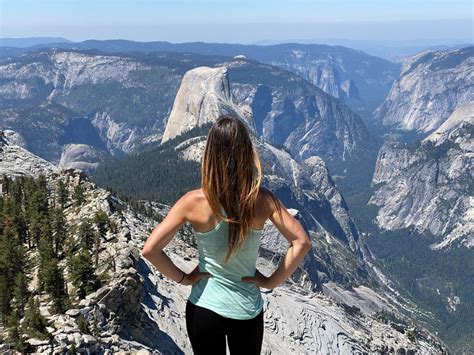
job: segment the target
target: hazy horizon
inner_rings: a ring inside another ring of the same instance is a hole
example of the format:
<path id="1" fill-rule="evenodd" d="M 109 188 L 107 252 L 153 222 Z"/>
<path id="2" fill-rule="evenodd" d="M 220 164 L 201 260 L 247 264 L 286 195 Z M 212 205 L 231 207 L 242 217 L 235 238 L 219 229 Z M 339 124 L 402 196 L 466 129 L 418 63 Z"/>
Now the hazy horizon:
<path id="1" fill-rule="evenodd" d="M 121 40 L 141 43 L 162 42 L 166 42 L 174 44 L 195 43 L 200 42 L 204 43 L 258 45 L 268 45 L 294 43 L 303 44 L 332 44 L 349 42 L 363 44 L 379 44 L 387 46 L 400 45 L 408 46 L 427 45 L 444 45 L 448 46 L 465 44 L 469 45 L 473 44 L 473 38 L 431 38 L 404 40 L 362 39 L 354 39 L 339 37 L 303 38 L 287 38 L 283 39 L 271 38 L 267 38 L 251 42 L 237 42 L 215 41 L 190 40 L 188 41 L 169 41 L 161 39 L 149 40 L 141 40 L 117 37 L 115 38 L 86 38 L 78 40 L 73 40 L 64 36 L 31 36 L 8 37 L 0 36 L 0 40 L 30 40 L 34 41 L 38 39 L 38 43 L 43 43 L 42 39 L 47 40 L 54 39 L 60 40 L 58 43 L 64 40 L 65 42 L 78 43 L 91 40 L 106 41 Z"/>
<path id="2" fill-rule="evenodd" d="M 472 1 L 456 0 L 449 2 L 437 0 L 428 1 L 414 0 L 388 0 L 383 2 L 372 0 L 357 1 L 341 0 L 292 0 L 262 0 L 258 2 L 247 0 L 203 0 L 198 3 L 190 0 L 162 0 L 156 1 L 140 0 L 133 2 L 104 0 L 100 1 L 82 0 L 47 0 L 40 2 L 33 0 L 0 0 L 0 37 L 7 38 L 40 37 L 63 37 L 76 42 L 91 39 L 124 39 L 136 41 L 166 41 L 176 43 L 197 41 L 246 44 L 267 41 L 312 41 L 323 39 L 409 41 L 422 40 L 451 41 L 473 41 Z"/>

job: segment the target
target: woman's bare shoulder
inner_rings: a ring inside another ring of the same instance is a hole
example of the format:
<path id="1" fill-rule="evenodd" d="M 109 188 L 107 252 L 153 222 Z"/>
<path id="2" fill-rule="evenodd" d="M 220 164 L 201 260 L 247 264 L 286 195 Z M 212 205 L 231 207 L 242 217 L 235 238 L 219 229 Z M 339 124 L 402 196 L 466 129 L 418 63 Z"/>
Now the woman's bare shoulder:
<path id="1" fill-rule="evenodd" d="M 263 186 L 260 186 L 259 189 L 259 193 L 257 199 L 258 200 L 262 202 L 260 203 L 267 203 L 272 200 L 270 199 L 275 196 L 273 192 L 267 188 Z"/>
<path id="2" fill-rule="evenodd" d="M 192 190 L 191 190 L 187 192 L 184 196 L 186 196 L 187 203 L 192 206 L 194 206 L 197 204 L 202 203 L 206 201 L 206 198 L 201 188 L 198 189 Z"/>
<path id="3" fill-rule="evenodd" d="M 275 208 L 274 200 L 276 197 L 274 193 L 267 188 L 262 186 L 259 189 L 259 193 L 257 199 L 257 205 L 262 214 L 268 217 L 272 214 Z"/>
<path id="4" fill-rule="evenodd" d="M 189 221 L 193 222 L 202 218 L 203 211 L 209 208 L 208 207 L 207 201 L 202 189 L 197 189 L 193 190 L 190 190 L 183 194 L 180 200 L 186 212 L 186 217 Z"/>

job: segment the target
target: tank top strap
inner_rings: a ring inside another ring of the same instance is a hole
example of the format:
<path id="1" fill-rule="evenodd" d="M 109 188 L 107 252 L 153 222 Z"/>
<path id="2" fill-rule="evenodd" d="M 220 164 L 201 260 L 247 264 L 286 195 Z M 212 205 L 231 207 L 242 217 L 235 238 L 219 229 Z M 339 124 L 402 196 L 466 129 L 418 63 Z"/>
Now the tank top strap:
<path id="1" fill-rule="evenodd" d="M 222 205 L 220 205 L 220 210 L 225 217 L 227 217 L 227 215 Z"/>

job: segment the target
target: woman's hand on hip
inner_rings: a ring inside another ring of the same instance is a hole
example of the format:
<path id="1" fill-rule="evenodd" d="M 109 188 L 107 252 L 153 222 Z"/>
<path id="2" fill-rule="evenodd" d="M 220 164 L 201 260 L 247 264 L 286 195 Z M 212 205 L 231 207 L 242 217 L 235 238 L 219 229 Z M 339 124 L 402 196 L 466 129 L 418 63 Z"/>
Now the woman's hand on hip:
<path id="1" fill-rule="evenodd" d="M 256 284 L 257 286 L 269 289 L 273 289 L 274 287 L 271 283 L 271 278 L 261 274 L 257 269 L 254 277 L 250 276 L 242 277 L 241 279 L 242 281 Z"/>
<path id="2" fill-rule="evenodd" d="M 207 272 L 200 272 L 199 269 L 199 265 L 197 265 L 191 272 L 186 274 L 182 282 L 180 283 L 183 285 L 193 285 L 202 279 L 202 278 L 206 278 L 211 276 L 211 274 Z"/>

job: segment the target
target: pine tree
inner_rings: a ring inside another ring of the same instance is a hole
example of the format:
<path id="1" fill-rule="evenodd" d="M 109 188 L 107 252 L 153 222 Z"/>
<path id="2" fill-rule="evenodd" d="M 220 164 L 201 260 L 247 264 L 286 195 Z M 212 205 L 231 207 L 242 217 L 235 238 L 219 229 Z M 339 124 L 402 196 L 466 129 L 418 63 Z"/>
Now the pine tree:
<path id="1" fill-rule="evenodd" d="M 28 305 L 25 314 L 25 329 L 27 334 L 31 337 L 42 339 L 48 339 L 47 325 L 47 321 L 45 317 L 40 313 L 39 308 L 39 301 L 31 296 L 28 301 Z"/>
<path id="2" fill-rule="evenodd" d="M 47 293 L 53 298 L 53 312 L 62 312 L 65 308 L 67 303 L 67 294 L 65 290 L 65 282 L 63 272 L 58 265 L 59 261 L 54 249 L 53 231 L 49 223 L 45 222 L 42 229 L 42 235 L 39 246 L 39 250 L 40 260 L 38 274 L 39 290 Z"/>
<path id="3" fill-rule="evenodd" d="M 58 260 L 54 252 L 52 245 L 46 240 L 42 240 L 40 246 L 40 262 L 38 274 L 39 287 L 40 291 L 44 291 L 52 297 L 53 303 L 52 312 L 62 312 L 65 308 L 67 304 L 67 294 L 65 290 L 65 282 L 63 273 L 58 264 Z"/>
<path id="4" fill-rule="evenodd" d="M 79 252 L 74 255 L 70 255 L 69 263 L 70 273 L 69 273 L 71 281 L 74 286 L 77 290 L 77 294 L 80 299 L 83 299 L 87 294 L 96 290 L 100 287 L 100 282 L 95 274 L 95 270 L 92 264 L 92 260 L 89 251 L 83 247 L 82 247 Z"/>
<path id="5" fill-rule="evenodd" d="M 76 186 L 75 186 L 73 194 L 74 204 L 77 207 L 81 206 L 85 201 L 84 190 L 83 186 L 79 184 Z"/>
<path id="6" fill-rule="evenodd" d="M 101 211 L 97 211 L 94 217 L 94 223 L 96 224 L 98 231 L 95 238 L 94 247 L 94 265 L 96 269 L 98 267 L 98 263 L 101 241 L 101 239 L 106 235 L 109 223 L 109 219 L 107 215 L 104 211 L 100 210 Z"/>
<path id="7" fill-rule="evenodd" d="M 31 198 L 32 207 L 35 208 L 38 213 L 43 217 L 48 216 L 49 206 L 49 194 L 47 186 L 47 181 L 45 175 L 40 175 L 37 179 L 33 181 L 33 192 Z"/>
<path id="8" fill-rule="evenodd" d="M 76 347 L 75 344 L 76 343 L 72 343 L 70 348 L 68 352 L 68 353 L 72 355 L 76 355 L 77 353 Z"/>
<path id="9" fill-rule="evenodd" d="M 11 182 L 10 178 L 7 177 L 9 176 L 3 175 L 0 181 L 1 186 L 2 184 L 2 190 L 1 188 L 2 194 L 6 195 L 9 193 L 10 187 L 10 182 Z"/>
<path id="10" fill-rule="evenodd" d="M 3 325 L 7 325 L 7 319 L 11 312 L 11 302 L 10 304 L 11 296 L 11 289 L 8 283 L 7 276 L 2 273 L 0 273 L 0 319 Z"/>
<path id="11" fill-rule="evenodd" d="M 29 234 L 33 240 L 32 240 L 28 239 L 28 246 L 32 248 L 31 242 L 33 241 L 37 245 L 39 244 L 39 240 L 41 236 L 43 225 L 47 222 L 49 222 L 49 207 L 47 183 L 44 176 L 40 176 L 37 180 L 30 178 L 26 178 L 24 182 L 24 187 L 26 198 L 26 207 L 25 205 L 26 217 L 28 224 Z"/>
<path id="12" fill-rule="evenodd" d="M 13 294 L 15 302 L 14 305 L 17 312 L 20 317 L 24 316 L 25 308 L 26 304 L 30 293 L 28 289 L 28 284 L 29 280 L 25 273 L 21 272 L 16 275 L 13 290 Z"/>
<path id="13" fill-rule="evenodd" d="M 87 320 L 86 320 L 82 314 L 80 314 L 76 320 L 76 323 L 80 332 L 84 334 L 91 334 Z"/>
<path id="14" fill-rule="evenodd" d="M 52 231 L 49 223 L 43 223 L 41 230 L 41 236 L 38 242 L 39 261 L 38 270 L 38 287 L 39 291 L 45 291 L 50 278 L 51 268 L 51 261 L 55 256 L 54 250 L 52 244 Z"/>
<path id="15" fill-rule="evenodd" d="M 16 236 L 20 243 L 25 243 L 27 236 L 27 224 L 25 218 L 25 213 L 23 209 L 24 202 L 23 185 L 23 179 L 21 176 L 10 182 L 10 191 L 6 206 L 5 211 L 8 214 L 12 217 L 13 226 Z"/>
<path id="16" fill-rule="evenodd" d="M 11 313 L 11 302 L 13 291 L 13 287 L 15 278 L 18 273 L 23 271 L 24 263 L 24 259 L 17 241 L 14 237 L 12 225 L 12 220 L 10 217 L 6 217 L 3 224 L 4 226 L 2 235 L 0 235 L 0 314 L 5 323 L 6 317 Z"/>
<path id="17" fill-rule="evenodd" d="M 7 341 L 12 344 L 15 349 L 16 350 L 22 353 L 26 352 L 28 346 L 23 340 L 20 328 L 19 321 L 20 316 L 17 313 L 17 311 L 13 311 L 11 315 L 9 316 L 8 321 L 8 336 Z"/>
<path id="18" fill-rule="evenodd" d="M 79 240 L 79 243 L 85 247 L 86 249 L 91 250 L 94 244 L 95 234 L 90 220 L 88 219 L 84 219 L 79 227 L 77 232 L 77 236 Z"/>
<path id="19" fill-rule="evenodd" d="M 61 180 L 59 180 L 56 187 L 56 200 L 58 205 L 59 205 L 63 210 L 69 199 L 69 192 L 67 188 L 67 185 Z"/>
<path id="20" fill-rule="evenodd" d="M 67 226 L 66 221 L 63 210 L 60 208 L 54 208 L 52 215 L 52 221 L 53 245 L 56 257 L 59 257 L 59 255 L 63 250 L 63 249 L 67 234 Z"/>

